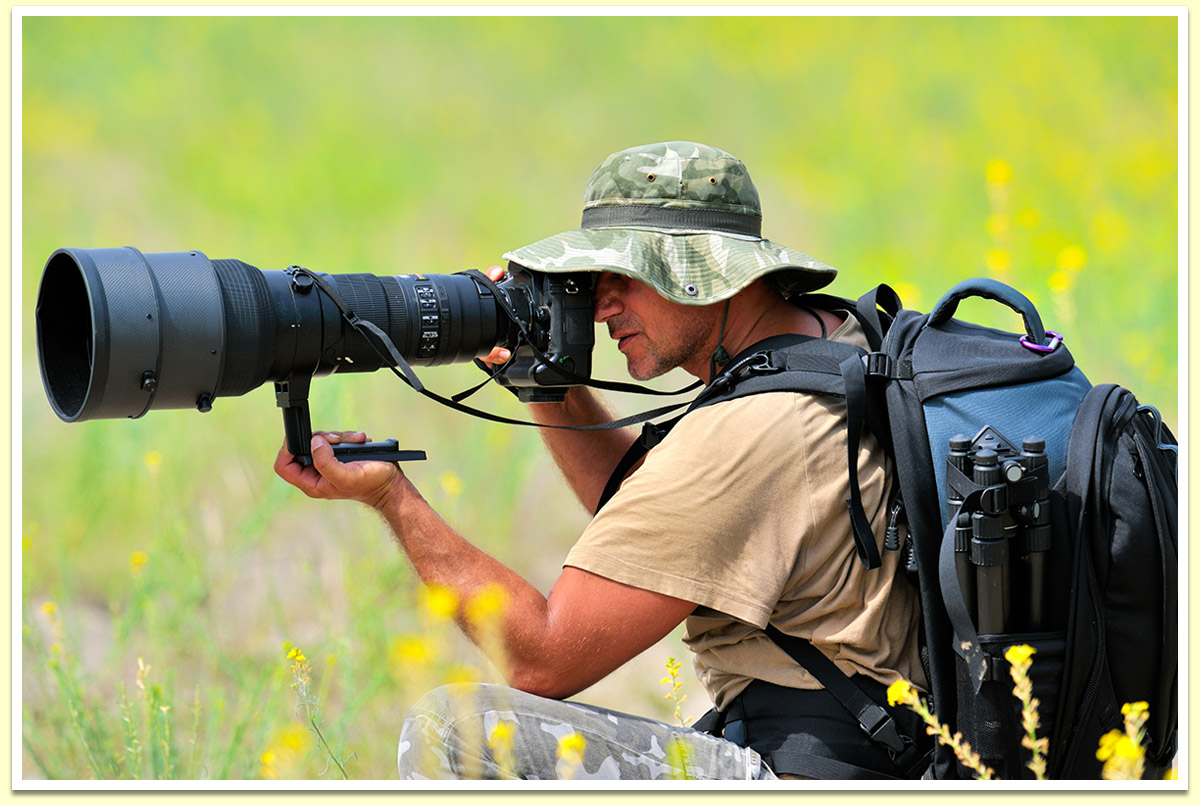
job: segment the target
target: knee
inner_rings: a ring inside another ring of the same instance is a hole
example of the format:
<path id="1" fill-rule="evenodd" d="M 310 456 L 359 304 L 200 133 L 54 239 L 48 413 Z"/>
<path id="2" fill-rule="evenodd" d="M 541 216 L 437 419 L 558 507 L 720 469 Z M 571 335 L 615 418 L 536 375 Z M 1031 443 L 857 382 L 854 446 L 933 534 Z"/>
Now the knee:
<path id="1" fill-rule="evenodd" d="M 437 687 L 426 693 L 413 704 L 404 720 L 406 724 L 411 720 L 421 723 L 434 723 L 444 725 L 452 725 L 477 718 L 483 714 L 511 704 L 511 695 L 515 692 L 505 686 L 485 683 L 452 683 Z"/>
<path id="2" fill-rule="evenodd" d="M 406 715 L 401 726 L 397 756 L 398 770 L 401 779 L 455 779 L 464 748 L 474 746 L 484 739 L 484 718 L 486 713 L 495 710 L 502 696 L 503 686 L 473 683 L 455 683 L 433 689 L 416 701 Z"/>

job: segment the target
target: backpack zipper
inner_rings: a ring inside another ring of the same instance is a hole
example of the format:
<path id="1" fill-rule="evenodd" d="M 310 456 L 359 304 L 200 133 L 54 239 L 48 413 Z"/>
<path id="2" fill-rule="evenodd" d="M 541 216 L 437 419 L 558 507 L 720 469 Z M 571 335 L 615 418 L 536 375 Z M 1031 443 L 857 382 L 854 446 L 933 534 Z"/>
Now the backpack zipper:
<path id="1" fill-rule="evenodd" d="M 1088 682 L 1077 710 L 1078 716 L 1074 723 L 1069 742 L 1063 746 L 1073 746 L 1091 713 L 1100 681 L 1100 672 L 1106 660 L 1106 633 L 1103 627 L 1103 611 L 1096 577 L 1090 551 L 1084 550 L 1080 552 L 1082 561 L 1087 578 L 1089 597 L 1097 627 L 1097 644 L 1094 662 L 1088 678 Z M 1129 405 L 1127 400 L 1121 400 L 1119 409 L 1113 417 L 1116 431 L 1123 430 L 1128 422 L 1127 411 Z M 1074 747 L 1078 752 L 1080 747 Z"/>

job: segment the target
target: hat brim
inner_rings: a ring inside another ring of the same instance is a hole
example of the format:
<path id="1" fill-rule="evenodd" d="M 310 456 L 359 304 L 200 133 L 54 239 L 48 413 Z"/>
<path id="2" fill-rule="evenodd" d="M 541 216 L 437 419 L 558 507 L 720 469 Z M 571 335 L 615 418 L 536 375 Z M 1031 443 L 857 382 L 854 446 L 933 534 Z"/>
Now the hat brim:
<path id="1" fill-rule="evenodd" d="M 802 253 L 764 239 L 707 231 L 697 232 L 623 227 L 578 229 L 564 232 L 504 254 L 504 258 L 532 270 L 553 273 L 585 271 L 610 271 L 644 281 L 669 300 L 686 305 L 707 305 L 729 298 L 754 281 L 769 274 L 780 272 L 781 287 L 788 296 L 813 291 L 828 285 L 836 275 L 836 269 Z"/>

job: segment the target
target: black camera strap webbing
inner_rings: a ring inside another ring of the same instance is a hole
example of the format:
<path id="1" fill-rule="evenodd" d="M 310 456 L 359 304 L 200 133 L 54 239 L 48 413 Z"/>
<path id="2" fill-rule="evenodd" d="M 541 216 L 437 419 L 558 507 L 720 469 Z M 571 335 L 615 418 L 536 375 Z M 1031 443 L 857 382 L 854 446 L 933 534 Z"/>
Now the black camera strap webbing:
<path id="1" fill-rule="evenodd" d="M 317 287 L 329 297 L 349 324 L 364 335 L 365 339 L 386 363 L 390 359 L 395 364 L 387 366 L 392 372 L 419 393 L 449 408 L 490 421 L 505 424 L 564 430 L 597 431 L 617 429 L 645 422 L 688 405 L 686 401 L 665 406 L 605 423 L 583 426 L 552 425 L 509 418 L 471 407 L 433 392 L 424 386 L 385 332 L 372 322 L 359 318 L 349 307 L 336 289 L 318 274 L 302 267 L 294 266 L 295 270 L 312 278 Z M 382 343 L 385 353 L 375 341 Z"/>

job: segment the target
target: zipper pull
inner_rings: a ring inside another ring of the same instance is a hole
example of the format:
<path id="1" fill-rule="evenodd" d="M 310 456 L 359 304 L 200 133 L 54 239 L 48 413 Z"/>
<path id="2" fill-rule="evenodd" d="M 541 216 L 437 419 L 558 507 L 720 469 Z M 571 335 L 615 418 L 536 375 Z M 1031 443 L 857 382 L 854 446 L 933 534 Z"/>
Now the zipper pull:
<path id="1" fill-rule="evenodd" d="M 889 518 L 889 523 L 886 529 L 884 547 L 888 550 L 899 550 L 901 546 L 899 538 L 899 519 L 904 507 L 903 502 L 898 496 L 890 511 Z"/>

